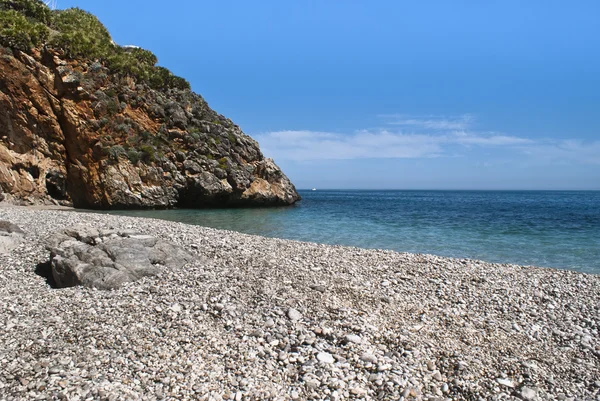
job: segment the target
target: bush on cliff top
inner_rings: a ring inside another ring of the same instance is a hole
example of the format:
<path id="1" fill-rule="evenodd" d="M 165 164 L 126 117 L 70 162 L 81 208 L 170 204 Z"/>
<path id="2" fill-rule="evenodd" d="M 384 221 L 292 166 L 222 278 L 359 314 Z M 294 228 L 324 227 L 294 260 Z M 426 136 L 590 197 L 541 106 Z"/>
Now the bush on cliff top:
<path id="1" fill-rule="evenodd" d="M 126 49 L 114 44 L 107 29 L 94 15 L 78 8 L 52 11 L 40 0 L 0 0 L 0 44 L 26 52 L 43 44 L 63 50 L 67 56 L 72 58 L 79 57 L 102 60 L 112 72 L 132 77 L 158 90 L 174 89 L 190 89 L 189 83 L 184 79 L 174 75 L 165 68 L 156 66 L 157 58 L 152 52 L 140 48 Z"/>
<path id="2" fill-rule="evenodd" d="M 52 14 L 50 9 L 42 2 L 38 0 L 0 0 L 0 10 L 14 10 L 28 18 L 47 25 L 51 24 Z"/>
<path id="3" fill-rule="evenodd" d="M 69 57 L 75 57 L 80 56 L 88 58 L 101 58 L 111 53 L 114 46 L 109 33 L 100 21 L 93 15 L 85 11 L 78 8 L 72 8 L 55 12 L 52 22 L 52 27 L 59 32 L 50 39 L 50 45 L 63 49 Z"/>
<path id="4" fill-rule="evenodd" d="M 0 10 L 0 44 L 5 46 L 23 51 L 28 51 L 32 48 L 40 45 L 48 38 L 49 32 L 47 27 L 43 24 L 31 21 L 15 10 Z"/>

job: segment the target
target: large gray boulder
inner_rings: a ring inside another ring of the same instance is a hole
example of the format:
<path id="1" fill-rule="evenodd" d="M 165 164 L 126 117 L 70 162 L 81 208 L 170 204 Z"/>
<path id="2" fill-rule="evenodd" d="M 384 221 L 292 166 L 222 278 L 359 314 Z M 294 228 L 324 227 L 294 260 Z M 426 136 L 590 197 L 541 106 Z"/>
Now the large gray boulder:
<path id="1" fill-rule="evenodd" d="M 81 285 L 101 289 L 112 289 L 120 287 L 123 283 L 135 281 L 143 277 L 156 275 L 164 269 L 180 267 L 192 261 L 192 257 L 180 247 L 152 236 L 131 232 L 126 232 L 111 230 L 99 230 L 87 228 L 75 228 L 62 231 L 49 240 L 47 247 L 51 252 L 51 264 L 52 274 L 57 287 L 61 288 Z"/>
<path id="2" fill-rule="evenodd" d="M 0 221 L 0 255 L 9 253 L 21 243 L 24 236 L 24 232 L 16 225 L 7 221 Z"/>

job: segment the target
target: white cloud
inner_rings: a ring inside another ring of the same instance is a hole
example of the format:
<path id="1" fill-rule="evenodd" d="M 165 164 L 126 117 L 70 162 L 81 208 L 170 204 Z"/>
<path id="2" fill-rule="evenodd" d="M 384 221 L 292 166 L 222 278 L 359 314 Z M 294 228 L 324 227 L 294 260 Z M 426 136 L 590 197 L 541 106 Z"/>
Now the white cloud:
<path id="1" fill-rule="evenodd" d="M 531 158 L 542 161 L 563 164 L 589 164 L 600 165 L 600 141 L 565 140 L 560 141 L 546 141 L 542 143 L 536 143 L 531 146 L 520 147 L 521 151 Z"/>
<path id="2" fill-rule="evenodd" d="M 464 152 L 478 148 L 503 149 L 521 158 L 525 156 L 528 162 L 560 164 L 600 164 L 600 141 L 562 140 L 536 140 L 494 132 L 483 132 L 472 129 L 476 119 L 470 114 L 455 116 L 411 116 L 399 114 L 378 116 L 386 121 L 387 128 L 368 130 L 359 130 L 349 133 L 339 133 L 303 130 L 292 130 L 271 132 L 255 135 L 265 154 L 278 160 L 320 160 L 382 158 L 425 158 L 462 156 Z"/>
<path id="3" fill-rule="evenodd" d="M 278 159 L 299 160 L 328 159 L 386 158 L 401 158 L 434 157 L 439 155 L 443 152 L 438 143 L 426 135 L 413 135 L 393 134 L 386 131 L 381 131 L 376 133 L 364 131 L 347 135 L 335 133 L 306 131 L 278 131 L 255 136 L 265 153 Z"/>
<path id="4" fill-rule="evenodd" d="M 493 134 L 485 135 L 462 131 L 453 132 L 453 140 L 460 144 L 465 145 L 495 146 L 504 146 L 517 145 L 530 144 L 534 143 L 531 139 L 524 138 L 499 134 Z"/>
<path id="5" fill-rule="evenodd" d="M 446 156 L 449 146 L 455 145 L 462 146 L 503 146 L 529 144 L 530 140 L 523 138 L 501 135 L 490 135 L 471 133 L 463 131 L 451 132 L 440 135 L 396 132 L 384 129 L 374 131 L 364 130 L 348 134 L 310 131 L 280 131 L 261 134 L 255 136 L 265 153 L 277 159 L 298 160 L 338 159 L 383 158 L 426 158 Z"/>
<path id="6" fill-rule="evenodd" d="M 449 117 L 445 116 L 422 116 L 418 117 L 399 114 L 391 114 L 389 115 L 380 115 L 379 117 L 384 119 L 388 125 L 400 126 L 442 131 L 453 130 L 464 130 L 472 126 L 475 121 L 474 115 L 469 114 L 465 114 L 458 116 L 453 116 Z"/>

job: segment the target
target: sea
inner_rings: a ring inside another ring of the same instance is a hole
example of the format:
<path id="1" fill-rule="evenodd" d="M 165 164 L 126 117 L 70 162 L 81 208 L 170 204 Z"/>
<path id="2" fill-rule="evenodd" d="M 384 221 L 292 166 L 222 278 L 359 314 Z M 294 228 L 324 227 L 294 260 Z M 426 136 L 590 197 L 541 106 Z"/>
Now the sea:
<path id="1" fill-rule="evenodd" d="M 302 200 L 291 207 L 229 209 L 114 211 L 109 213 L 124 215 L 149 217 L 264 236 L 320 243 L 483 260 L 493 262 L 567 269 L 600 275 L 600 191 L 457 191 L 397 190 L 299 190 Z"/>

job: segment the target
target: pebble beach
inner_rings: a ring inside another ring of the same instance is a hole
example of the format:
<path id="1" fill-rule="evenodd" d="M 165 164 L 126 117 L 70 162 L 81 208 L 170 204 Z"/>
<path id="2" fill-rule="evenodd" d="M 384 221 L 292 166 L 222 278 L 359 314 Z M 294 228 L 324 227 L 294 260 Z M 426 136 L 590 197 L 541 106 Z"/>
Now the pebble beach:
<path id="1" fill-rule="evenodd" d="M 274 239 L 159 220 L 60 210 L 0 206 L 0 219 L 18 225 L 24 232 L 23 242 L 0 258 L 0 400 L 56 399 L 71 400 L 346 400 L 600 400 L 600 276 L 570 271 L 366 249 Z M 178 245 L 194 257 L 192 263 L 107 291 L 78 287 L 55 289 L 40 274 L 40 266 L 50 260 L 45 241 L 61 230 L 83 225 L 99 229 L 126 230 L 149 234 Z"/>

